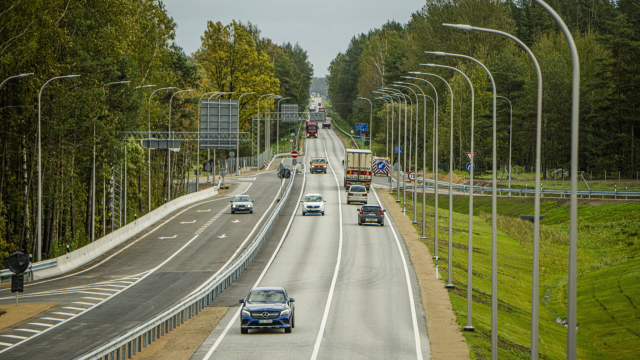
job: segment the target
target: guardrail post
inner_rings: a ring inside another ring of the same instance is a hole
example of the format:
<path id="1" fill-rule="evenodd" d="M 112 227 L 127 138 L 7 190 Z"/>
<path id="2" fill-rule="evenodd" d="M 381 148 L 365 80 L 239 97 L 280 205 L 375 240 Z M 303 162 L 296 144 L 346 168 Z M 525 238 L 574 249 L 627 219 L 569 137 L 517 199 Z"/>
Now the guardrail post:
<path id="1" fill-rule="evenodd" d="M 132 345 L 132 356 L 135 356 L 137 353 L 137 339 L 134 339 L 131 341 Z"/>

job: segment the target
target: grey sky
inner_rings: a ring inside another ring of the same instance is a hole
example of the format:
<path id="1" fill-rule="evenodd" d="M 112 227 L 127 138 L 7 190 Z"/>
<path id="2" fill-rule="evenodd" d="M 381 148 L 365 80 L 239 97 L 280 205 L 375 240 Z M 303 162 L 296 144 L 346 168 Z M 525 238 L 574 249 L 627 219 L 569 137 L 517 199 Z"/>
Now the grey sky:
<path id="1" fill-rule="evenodd" d="M 201 44 L 200 39 L 206 28 L 207 21 L 219 21 L 227 25 L 233 19 L 256 24 L 262 32 L 262 36 L 272 39 L 275 43 L 280 44 L 285 42 L 298 43 L 307 51 L 314 68 L 314 76 L 318 77 L 325 76 L 330 62 L 338 53 L 346 50 L 350 40 L 354 35 L 368 31 L 385 23 L 390 19 L 405 24 L 410 18 L 410 14 L 420 9 L 427 2 L 423 0 L 331 0 L 319 1 L 283 0 L 266 1 L 262 0 L 164 0 L 166 8 L 177 24 L 176 41 L 188 55 L 195 52 Z"/>

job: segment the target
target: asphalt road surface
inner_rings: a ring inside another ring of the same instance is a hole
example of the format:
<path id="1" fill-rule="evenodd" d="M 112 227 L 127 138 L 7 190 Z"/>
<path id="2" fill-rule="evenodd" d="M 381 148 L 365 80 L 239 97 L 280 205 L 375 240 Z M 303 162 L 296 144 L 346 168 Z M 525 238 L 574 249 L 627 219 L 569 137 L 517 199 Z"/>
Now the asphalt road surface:
<path id="1" fill-rule="evenodd" d="M 301 216 L 301 211 L 292 201 L 288 204 L 271 236 L 281 237 L 281 244 L 263 248 L 260 255 L 242 277 L 209 306 L 233 306 L 195 354 L 192 359 L 397 359 L 417 359 L 430 358 L 429 340 L 417 281 L 402 239 L 396 238 L 393 221 L 388 216 L 383 227 L 372 225 L 358 226 L 356 212 L 360 205 L 346 205 L 346 193 L 342 185 L 344 151 L 340 141 L 331 130 L 321 130 L 319 139 L 307 139 L 305 164 L 313 156 L 327 156 L 331 167 L 327 174 L 305 174 L 304 190 L 299 186 L 293 188 L 292 200 L 305 193 L 321 193 L 326 200 L 324 216 Z M 284 286 L 295 301 L 295 327 L 292 334 L 285 334 L 283 330 L 250 330 L 246 336 L 240 333 L 238 298 L 243 298 L 252 286 Z M 377 204 L 378 200 L 373 190 L 369 196 L 369 204 Z"/>
<path id="2" fill-rule="evenodd" d="M 275 205 L 280 183 L 273 171 L 259 175 L 238 179 L 238 183 L 228 192 L 192 206 L 185 207 L 152 226 L 127 243 L 73 274 L 28 285 L 20 298 L 20 303 L 39 302 L 59 304 L 25 324 L 0 332 L 0 359 L 73 359 L 150 318 L 180 300 L 212 276 L 228 261 L 236 256 L 250 243 L 249 235 L 254 233 Z M 240 193 L 250 194 L 255 201 L 254 214 L 230 214 L 230 196 Z M 6 288 L 0 291 L 0 304 L 15 303 L 15 297 Z"/>

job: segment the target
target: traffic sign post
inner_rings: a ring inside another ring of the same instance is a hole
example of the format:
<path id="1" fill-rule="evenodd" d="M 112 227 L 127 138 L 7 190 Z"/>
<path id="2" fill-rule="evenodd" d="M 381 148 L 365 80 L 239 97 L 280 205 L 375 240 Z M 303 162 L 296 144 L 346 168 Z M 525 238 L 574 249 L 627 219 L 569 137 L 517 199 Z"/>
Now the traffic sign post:
<path id="1" fill-rule="evenodd" d="M 412 171 L 408 172 L 407 176 L 410 182 L 411 180 L 412 182 L 416 180 L 416 175 L 415 171 Z"/>
<path id="2" fill-rule="evenodd" d="M 292 151 L 291 153 L 291 157 L 294 159 L 296 159 L 298 156 L 298 152 L 296 151 Z"/>
<path id="3" fill-rule="evenodd" d="M 356 123 L 356 131 L 361 131 L 368 132 L 368 123 Z"/>

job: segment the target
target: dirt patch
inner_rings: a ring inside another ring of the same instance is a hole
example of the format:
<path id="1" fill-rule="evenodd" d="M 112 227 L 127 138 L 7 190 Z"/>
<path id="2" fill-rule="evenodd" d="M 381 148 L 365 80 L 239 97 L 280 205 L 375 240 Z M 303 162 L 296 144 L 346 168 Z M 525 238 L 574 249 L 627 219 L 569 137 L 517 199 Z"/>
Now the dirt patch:
<path id="1" fill-rule="evenodd" d="M 14 305 L 2 305 L 0 308 L 0 330 L 7 328 L 38 315 L 56 305 L 54 304 L 44 303 L 46 304 L 19 304 L 18 306 Z"/>
<path id="2" fill-rule="evenodd" d="M 203 309 L 197 316 L 193 317 L 182 325 L 167 333 L 162 337 L 150 344 L 130 359 L 145 360 L 172 360 L 189 359 L 199 348 L 228 310 L 228 307 L 208 307 Z"/>
<path id="3" fill-rule="evenodd" d="M 424 243 L 420 240 L 420 236 L 411 222 L 410 218 L 404 215 L 387 190 L 378 190 L 384 205 L 394 220 L 407 246 L 419 283 L 430 343 L 432 359 L 470 359 L 470 352 L 461 330 L 456 320 L 445 284 L 441 279 L 435 279 L 435 267 L 432 260 L 432 256 Z"/>

